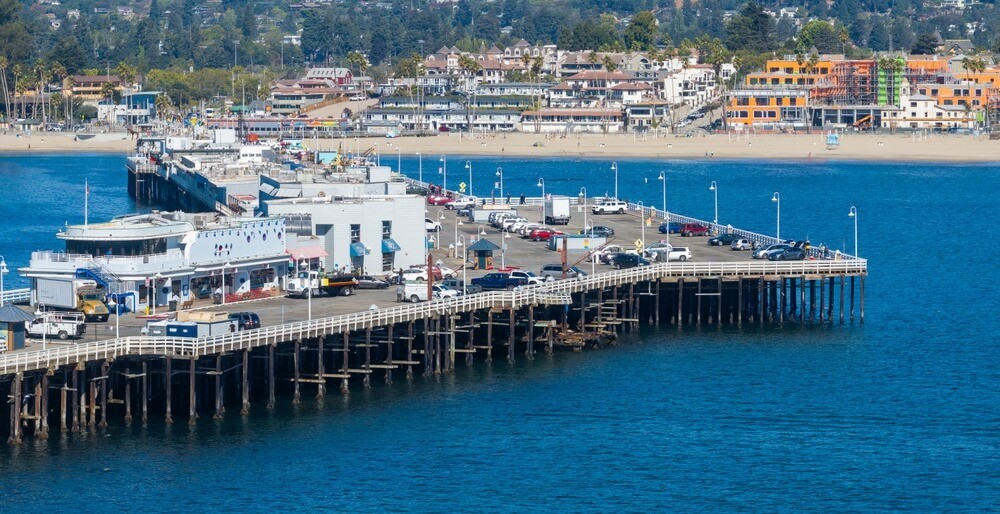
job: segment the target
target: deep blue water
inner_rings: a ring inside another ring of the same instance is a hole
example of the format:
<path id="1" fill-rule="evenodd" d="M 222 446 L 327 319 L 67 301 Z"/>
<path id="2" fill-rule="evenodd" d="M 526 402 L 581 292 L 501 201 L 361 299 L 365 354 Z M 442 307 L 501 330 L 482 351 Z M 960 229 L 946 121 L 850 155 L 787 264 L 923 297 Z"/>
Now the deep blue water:
<path id="1" fill-rule="evenodd" d="M 781 235 L 853 250 L 853 221 L 846 216 L 851 205 L 859 207 L 860 253 L 871 260 L 864 325 L 726 329 L 645 330 L 612 349 L 469 368 L 460 365 L 455 375 L 373 388 L 294 407 L 284 397 L 273 414 L 256 405 L 248 420 L 233 412 L 221 423 L 203 417 L 193 430 L 181 422 L 168 429 L 155 419 L 147 429 L 114 427 L 104 436 L 77 435 L 0 450 L 2 506 L 42 510 L 74 508 L 167 510 L 510 511 L 721 511 L 1000 510 L 1000 301 L 993 280 L 1000 263 L 995 242 L 1000 180 L 995 166 L 975 165 L 618 160 L 620 196 L 660 206 L 659 170 L 667 170 L 669 210 L 711 220 L 710 180 L 718 182 L 720 222 L 773 234 L 775 226 L 774 190 L 781 192 Z M 129 211 L 120 158 L 90 156 L 0 158 L 0 203 L 6 223 L 0 241 L 7 262 L 26 263 L 30 249 L 53 247 L 55 228 L 82 218 L 82 177 L 90 176 L 92 220 Z M 499 164 L 505 169 L 505 187 L 513 196 L 538 194 L 537 178 L 545 178 L 547 192 L 575 195 L 584 184 L 591 195 L 614 191 L 610 161 L 472 159 L 477 194 L 483 194 Z M 465 159 L 449 159 L 449 186 L 464 178 Z M 424 160 L 425 179 L 436 173 L 437 161 Z M 417 161 L 403 160 L 404 171 L 417 175 Z M 95 197 L 106 193 L 101 210 L 95 212 Z"/>

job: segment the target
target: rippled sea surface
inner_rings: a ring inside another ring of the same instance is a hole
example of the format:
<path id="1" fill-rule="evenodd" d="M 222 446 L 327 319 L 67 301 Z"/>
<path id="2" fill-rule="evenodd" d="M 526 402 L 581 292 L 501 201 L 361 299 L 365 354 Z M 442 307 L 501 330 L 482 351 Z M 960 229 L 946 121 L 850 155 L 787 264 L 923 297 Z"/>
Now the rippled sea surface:
<path id="1" fill-rule="evenodd" d="M 733 511 L 1000 510 L 1000 295 L 997 290 L 1000 183 L 997 166 L 820 162 L 618 161 L 620 196 L 659 207 L 663 200 L 658 171 L 666 170 L 669 210 L 710 220 L 715 206 L 709 182 L 718 181 L 720 222 L 769 233 L 776 231 L 775 190 L 781 193 L 781 234 L 853 252 L 852 204 L 859 209 L 859 252 L 870 260 L 865 323 L 777 327 L 645 329 L 604 350 L 458 368 L 454 375 L 381 385 L 295 406 L 284 397 L 272 413 L 257 405 L 246 419 L 233 408 L 222 422 L 203 417 L 194 428 L 153 419 L 147 427 L 114 425 L 101 434 L 64 436 L 0 450 L 2 510 L 111 509 L 143 510 L 530 511 Z M 126 193 L 122 158 L 102 156 L 0 156 L 0 215 L 4 221 L 0 249 L 11 268 L 26 265 L 31 250 L 57 248 L 54 232 L 65 223 L 82 221 L 83 178 L 90 177 L 92 222 L 135 210 Z M 505 193 L 539 195 L 538 178 L 545 178 L 546 192 L 575 195 L 586 186 L 591 197 L 615 190 L 610 162 L 591 160 L 471 160 L 475 194 L 489 196 L 498 166 L 503 168 Z M 464 158 L 448 158 L 450 188 L 468 179 Z M 424 178 L 441 182 L 438 159 L 424 159 Z M 419 161 L 403 158 L 403 171 L 418 176 Z"/>

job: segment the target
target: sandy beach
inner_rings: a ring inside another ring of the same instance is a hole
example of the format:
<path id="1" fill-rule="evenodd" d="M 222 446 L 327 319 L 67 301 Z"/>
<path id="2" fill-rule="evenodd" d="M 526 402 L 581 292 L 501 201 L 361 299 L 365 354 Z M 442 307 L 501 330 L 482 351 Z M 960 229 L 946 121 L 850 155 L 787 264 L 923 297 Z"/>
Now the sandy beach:
<path id="1" fill-rule="evenodd" d="M 856 160 L 910 162 L 1000 162 L 1000 141 L 990 141 L 986 136 L 964 136 L 945 134 L 918 136 L 910 134 L 850 134 L 841 138 L 838 148 L 828 150 L 823 133 L 792 135 L 710 135 L 684 136 L 580 135 L 565 137 L 515 133 L 470 137 L 454 132 L 431 137 L 369 138 L 361 139 L 305 140 L 306 145 L 328 150 L 343 145 L 346 150 L 364 149 L 378 145 L 384 157 L 396 153 L 397 144 L 401 153 L 412 155 L 419 151 L 429 155 L 499 155 L 516 157 L 665 158 L 775 159 L 782 160 Z M 0 136 L 0 152 L 61 152 L 128 153 L 135 145 L 126 133 L 97 134 L 88 139 L 74 139 L 74 133 L 36 133 L 21 137 L 9 132 Z"/>

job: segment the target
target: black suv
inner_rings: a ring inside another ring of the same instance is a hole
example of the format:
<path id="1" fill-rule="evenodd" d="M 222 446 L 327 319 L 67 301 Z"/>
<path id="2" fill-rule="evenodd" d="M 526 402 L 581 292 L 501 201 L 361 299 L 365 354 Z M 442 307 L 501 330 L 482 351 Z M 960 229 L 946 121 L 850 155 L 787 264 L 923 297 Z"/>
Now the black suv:
<path id="1" fill-rule="evenodd" d="M 728 246 L 732 244 L 736 240 L 740 239 L 741 237 L 735 234 L 729 233 L 724 233 L 719 235 L 708 240 L 708 244 L 714 246 Z"/>
<path id="2" fill-rule="evenodd" d="M 647 266 L 651 264 L 651 262 L 637 254 L 623 253 L 615 256 L 612 263 L 617 269 L 623 269 L 641 266 Z"/>
<path id="3" fill-rule="evenodd" d="M 248 330 L 261 328 L 260 320 L 257 314 L 253 312 L 236 312 L 229 315 L 229 320 L 236 322 L 238 330 Z"/>

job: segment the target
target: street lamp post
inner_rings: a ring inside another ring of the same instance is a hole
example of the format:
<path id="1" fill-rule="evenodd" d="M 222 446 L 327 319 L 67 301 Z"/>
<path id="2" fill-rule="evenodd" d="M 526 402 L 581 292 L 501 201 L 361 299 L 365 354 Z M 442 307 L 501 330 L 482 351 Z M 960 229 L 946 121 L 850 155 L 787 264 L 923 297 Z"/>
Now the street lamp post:
<path id="1" fill-rule="evenodd" d="M 0 307 L 6 303 L 4 296 L 4 282 L 3 276 L 9 272 L 4 256 L 0 256 Z"/>
<path id="2" fill-rule="evenodd" d="M 152 290 L 151 300 L 152 308 L 152 314 L 155 315 L 156 300 L 156 296 L 159 285 L 159 281 L 164 277 L 160 272 L 157 272 L 154 279 Z"/>
<path id="3" fill-rule="evenodd" d="M 503 235 L 501 241 L 501 268 L 506 270 L 505 259 L 505 253 L 507 245 L 506 239 L 510 238 L 509 230 L 505 228 L 501 231 Z"/>
<path id="4" fill-rule="evenodd" d="M 502 198 L 504 198 L 503 172 L 502 167 L 498 167 L 496 172 L 496 176 L 497 176 L 499 180 L 499 184 L 500 196 Z"/>
<path id="5" fill-rule="evenodd" d="M 401 149 L 399 144 L 398 143 L 395 145 L 397 149 L 397 173 L 402 173 L 401 162 Z"/>
<path id="6" fill-rule="evenodd" d="M 670 229 L 669 212 L 667 207 L 666 190 L 666 172 L 661 170 L 658 177 L 662 184 L 663 220 L 667 224 L 665 241 L 669 246 Z"/>
<path id="7" fill-rule="evenodd" d="M 544 178 L 539 178 L 537 184 L 537 186 L 541 188 L 542 194 L 542 199 L 544 203 L 544 201 L 546 197 L 545 188 L 545 183 Z"/>
<path id="8" fill-rule="evenodd" d="M 619 194 L 618 187 L 618 167 L 617 162 L 613 162 L 611 166 L 611 170 L 615 173 L 615 189 L 614 187 L 615 195 L 615 200 L 618 200 L 618 192 Z"/>
<path id="9" fill-rule="evenodd" d="M 459 243 L 458 234 L 458 228 L 460 225 L 464 225 L 460 217 L 456 215 L 456 220 L 454 233 L 455 251 L 455 257 L 458 258 L 458 241 Z"/>
<path id="10" fill-rule="evenodd" d="M 469 198 L 474 196 L 473 191 L 473 170 L 472 166 L 471 161 L 467 161 L 464 167 L 468 170 L 469 174 L 468 193 Z"/>
<path id="11" fill-rule="evenodd" d="M 311 307 L 312 287 L 312 272 L 309 268 L 309 263 L 305 258 L 304 254 L 300 253 L 298 262 L 298 266 L 300 269 L 305 268 L 306 275 L 307 299 L 308 297 L 307 306 L 307 319 L 311 322 L 311 315 L 312 311 Z"/>
<path id="12" fill-rule="evenodd" d="M 772 199 L 772 202 L 776 203 L 777 215 L 777 231 L 776 238 L 779 242 L 781 241 L 780 234 L 780 195 L 778 192 L 774 192 Z"/>
<path id="13" fill-rule="evenodd" d="M 221 305 L 225 305 L 226 299 L 226 284 L 225 279 L 226 269 L 231 265 L 227 260 L 223 265 L 222 269 L 221 282 Z"/>
<path id="14" fill-rule="evenodd" d="M 442 227 L 441 222 L 446 219 L 443 211 L 439 211 L 438 220 L 436 243 L 436 249 L 440 249 L 441 245 L 441 231 Z"/>
<path id="15" fill-rule="evenodd" d="M 644 210 L 644 205 L 642 201 L 638 201 L 636 204 L 639 209 L 639 216 L 641 228 L 641 236 L 640 240 L 642 244 L 643 251 L 645 251 L 646 246 L 645 243 L 645 222 L 646 222 Z"/>
<path id="16" fill-rule="evenodd" d="M 858 214 L 856 206 L 851 206 L 848 216 L 852 218 L 854 222 L 854 257 L 859 257 L 858 250 Z"/>
<path id="17" fill-rule="evenodd" d="M 464 249 L 466 246 L 466 239 L 465 234 L 461 235 L 456 243 L 456 256 L 458 256 L 458 253 L 461 249 L 462 253 L 461 259 L 462 273 L 462 294 L 464 295 L 467 293 L 466 288 L 466 267 L 467 269 L 466 254 L 464 253 Z"/>
<path id="18" fill-rule="evenodd" d="M 416 151 L 416 156 L 418 156 L 418 182 L 422 183 L 423 185 L 422 172 L 422 154 L 420 151 Z"/>
<path id="19" fill-rule="evenodd" d="M 713 223 L 718 227 L 718 187 L 716 181 L 712 180 L 709 190 L 714 193 L 714 214 Z"/>
<path id="20" fill-rule="evenodd" d="M 447 164 L 445 156 L 441 154 L 439 161 L 441 164 L 439 171 L 443 176 L 442 193 L 447 193 Z"/>

